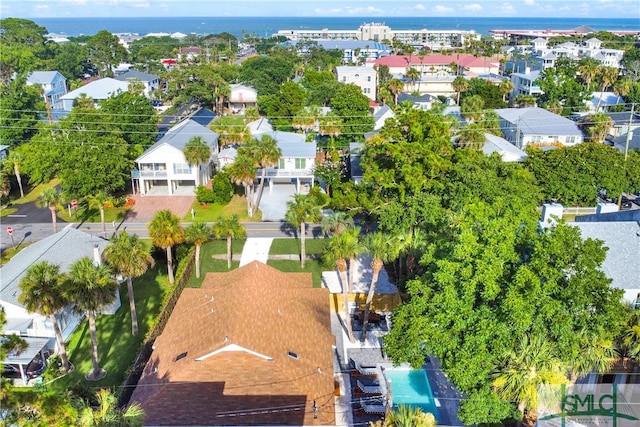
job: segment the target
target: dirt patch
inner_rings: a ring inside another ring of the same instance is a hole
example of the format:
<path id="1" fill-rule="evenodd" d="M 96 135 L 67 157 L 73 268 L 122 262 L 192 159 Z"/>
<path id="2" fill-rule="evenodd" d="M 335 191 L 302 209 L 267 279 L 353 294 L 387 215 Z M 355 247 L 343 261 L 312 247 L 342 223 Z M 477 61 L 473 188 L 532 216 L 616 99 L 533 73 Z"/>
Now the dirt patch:
<path id="1" fill-rule="evenodd" d="M 158 211 L 167 209 L 182 219 L 189 213 L 193 203 L 195 200 L 195 196 L 145 196 L 137 195 L 133 198 L 136 202 L 125 218 L 125 222 L 149 222 Z"/>

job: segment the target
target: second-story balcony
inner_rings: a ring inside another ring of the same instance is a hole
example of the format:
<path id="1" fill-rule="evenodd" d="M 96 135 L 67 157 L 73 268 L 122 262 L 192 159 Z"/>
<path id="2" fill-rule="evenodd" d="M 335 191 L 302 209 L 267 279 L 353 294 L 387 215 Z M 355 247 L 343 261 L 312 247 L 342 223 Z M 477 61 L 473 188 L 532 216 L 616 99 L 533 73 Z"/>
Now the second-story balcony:
<path id="1" fill-rule="evenodd" d="M 141 170 L 139 173 L 140 177 L 147 179 L 155 179 L 159 178 L 166 179 L 167 177 L 167 171 L 165 170 Z"/>
<path id="2" fill-rule="evenodd" d="M 295 169 L 289 170 L 274 168 L 268 168 L 267 170 L 266 177 L 313 177 L 313 169 Z M 259 178 L 262 174 L 262 169 L 257 170 L 257 177 Z"/>

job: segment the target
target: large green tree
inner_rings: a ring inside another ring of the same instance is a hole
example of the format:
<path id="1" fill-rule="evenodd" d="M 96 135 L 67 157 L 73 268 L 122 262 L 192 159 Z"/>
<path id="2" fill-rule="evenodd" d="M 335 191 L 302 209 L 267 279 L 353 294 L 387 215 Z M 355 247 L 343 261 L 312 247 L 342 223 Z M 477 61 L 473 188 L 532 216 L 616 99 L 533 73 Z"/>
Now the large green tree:
<path id="1" fill-rule="evenodd" d="M 0 20 L 0 45 L 2 45 L 2 49 L 0 49 L 0 82 L 5 85 L 9 84 L 13 74 L 24 75 L 31 71 L 35 71 L 44 65 L 44 61 L 51 57 L 51 51 L 52 43 L 48 42 L 44 37 L 47 32 L 46 28 L 38 25 L 34 22 L 29 20 L 18 18 L 5 18 Z"/>
<path id="2" fill-rule="evenodd" d="M 129 427 L 140 427 L 144 425 L 145 413 L 139 404 L 135 402 L 123 409 L 118 407 L 118 399 L 116 395 L 107 389 L 101 389 L 96 393 L 97 407 L 82 399 L 77 402 L 79 416 L 76 424 L 81 427 L 106 427 L 110 426 Z"/>
<path id="3" fill-rule="evenodd" d="M 278 92 L 280 85 L 284 83 L 289 79 L 293 77 L 294 66 L 293 61 L 283 58 L 277 58 L 273 56 L 256 56 L 247 59 L 242 63 L 239 76 L 240 80 L 254 87 L 260 96 L 270 95 Z"/>
<path id="4" fill-rule="evenodd" d="M 101 30 L 88 39 L 86 46 L 88 55 L 91 60 L 98 68 L 98 72 L 101 77 L 108 76 L 113 76 L 113 67 L 126 60 L 128 54 L 125 48 L 119 41 L 118 37 L 105 30 Z"/>
<path id="5" fill-rule="evenodd" d="M 374 122 L 369 110 L 369 98 L 363 94 L 361 89 L 357 86 L 353 84 L 343 84 L 338 90 L 330 102 L 332 112 L 342 119 L 343 122 L 340 140 L 341 144 L 345 146 L 350 142 L 355 141 L 364 141 L 364 134 L 373 130 Z"/>
<path id="6" fill-rule="evenodd" d="M 227 259 L 228 269 L 231 269 L 232 255 L 232 239 L 242 238 L 246 237 L 246 230 L 240 223 L 237 215 L 229 215 L 231 216 L 221 217 L 214 223 L 212 230 L 217 239 L 226 239 L 227 245 Z"/>
<path id="7" fill-rule="evenodd" d="M 128 91 L 120 93 L 105 100 L 100 103 L 100 109 L 103 113 L 112 116 L 112 120 L 113 126 L 120 131 L 123 139 L 130 145 L 130 149 L 135 156 L 140 154 L 153 143 L 158 132 L 157 124 L 158 120 L 158 116 L 145 94 Z"/>
<path id="8" fill-rule="evenodd" d="M 129 299 L 132 328 L 132 335 L 138 335 L 138 324 L 133 285 L 133 279 L 142 276 L 154 263 L 153 257 L 150 255 L 148 247 L 139 238 L 136 234 L 129 235 L 126 231 L 122 231 L 112 238 L 109 245 L 106 247 L 103 255 L 107 263 L 115 273 L 125 278 L 127 282 L 127 288 Z"/>
<path id="9" fill-rule="evenodd" d="M 269 95 L 262 95 L 258 97 L 258 104 L 261 110 L 265 112 L 270 121 L 277 130 L 292 130 L 292 118 L 298 113 L 304 104 L 305 96 L 303 88 L 298 84 L 291 81 L 287 81 L 280 86 L 277 91 Z"/>
<path id="10" fill-rule="evenodd" d="M 29 141 L 36 133 L 38 129 L 38 123 L 41 119 L 45 109 L 42 90 L 39 86 L 30 86 L 26 85 L 26 79 L 24 75 L 18 75 L 16 78 L 7 83 L 7 85 L 0 85 L 0 140 L 5 145 L 16 147 Z"/>

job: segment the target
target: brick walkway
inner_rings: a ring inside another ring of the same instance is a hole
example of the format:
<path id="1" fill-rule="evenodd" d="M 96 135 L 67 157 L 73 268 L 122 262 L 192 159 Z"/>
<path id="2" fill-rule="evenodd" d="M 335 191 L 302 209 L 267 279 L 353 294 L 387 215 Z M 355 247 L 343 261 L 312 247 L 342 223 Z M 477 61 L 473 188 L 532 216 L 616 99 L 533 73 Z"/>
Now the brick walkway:
<path id="1" fill-rule="evenodd" d="M 125 222 L 146 222 L 152 219 L 156 212 L 161 210 L 168 209 L 173 213 L 182 219 L 189 213 L 192 205 L 195 200 L 195 196 L 145 196 L 143 197 L 138 194 L 134 197 L 135 203 L 125 218 Z"/>

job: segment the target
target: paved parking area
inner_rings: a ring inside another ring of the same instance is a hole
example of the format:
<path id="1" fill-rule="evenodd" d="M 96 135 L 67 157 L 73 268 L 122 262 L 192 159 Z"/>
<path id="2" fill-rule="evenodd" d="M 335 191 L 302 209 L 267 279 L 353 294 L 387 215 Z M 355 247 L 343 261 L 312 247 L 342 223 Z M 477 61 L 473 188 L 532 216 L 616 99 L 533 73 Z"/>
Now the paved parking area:
<path id="1" fill-rule="evenodd" d="M 195 200 L 195 196 L 142 196 L 138 194 L 132 198 L 136 201 L 134 205 L 125 218 L 125 222 L 146 222 L 152 219 L 156 212 L 167 209 L 182 219 L 189 213 L 193 203 Z"/>
<path id="2" fill-rule="evenodd" d="M 284 220 L 287 209 L 287 202 L 293 200 L 296 188 L 293 183 L 289 183 L 285 184 L 274 184 L 272 188 L 265 184 L 265 186 L 259 207 L 262 212 L 262 221 L 269 221 L 278 222 Z"/>

